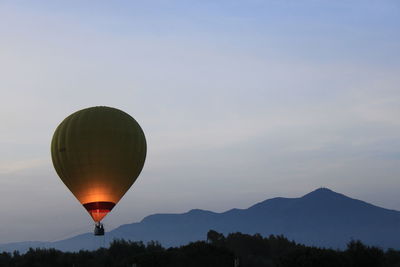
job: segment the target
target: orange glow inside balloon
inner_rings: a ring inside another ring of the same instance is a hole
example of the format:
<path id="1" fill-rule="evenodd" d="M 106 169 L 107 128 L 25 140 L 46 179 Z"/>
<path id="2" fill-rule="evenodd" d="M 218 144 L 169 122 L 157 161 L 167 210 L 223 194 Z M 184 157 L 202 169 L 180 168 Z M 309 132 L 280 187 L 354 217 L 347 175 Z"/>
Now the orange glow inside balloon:
<path id="1" fill-rule="evenodd" d="M 89 213 L 95 222 L 98 222 L 102 220 L 112 209 L 115 205 L 115 203 L 111 202 L 97 201 L 99 202 L 92 202 L 84 204 L 83 205 Z"/>
<path id="2" fill-rule="evenodd" d="M 111 211 L 107 210 L 103 210 L 97 209 L 96 210 L 92 210 L 88 211 L 91 216 L 95 222 L 99 222 Z"/>

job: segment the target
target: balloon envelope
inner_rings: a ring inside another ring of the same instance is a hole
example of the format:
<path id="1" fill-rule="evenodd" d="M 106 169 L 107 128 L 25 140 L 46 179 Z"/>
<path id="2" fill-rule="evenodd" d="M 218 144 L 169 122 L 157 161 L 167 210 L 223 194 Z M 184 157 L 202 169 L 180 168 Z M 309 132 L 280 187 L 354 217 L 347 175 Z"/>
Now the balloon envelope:
<path id="1" fill-rule="evenodd" d="M 66 118 L 57 128 L 53 136 L 51 146 L 52 159 L 55 170 L 64 183 L 90 214 L 96 223 L 106 216 L 136 180 L 142 170 L 146 156 L 146 143 L 145 136 L 139 124 L 128 114 L 118 109 L 107 107 L 92 107 L 75 112 Z"/>

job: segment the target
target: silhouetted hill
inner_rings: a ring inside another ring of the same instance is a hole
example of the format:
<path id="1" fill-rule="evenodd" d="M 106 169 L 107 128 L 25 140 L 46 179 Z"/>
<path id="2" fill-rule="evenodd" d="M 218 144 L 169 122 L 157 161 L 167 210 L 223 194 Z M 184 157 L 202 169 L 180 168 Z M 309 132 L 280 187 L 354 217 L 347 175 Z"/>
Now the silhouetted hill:
<path id="1" fill-rule="evenodd" d="M 225 234 L 233 232 L 239 232 L 251 234 L 259 233 L 265 236 L 272 234 L 277 235 L 283 235 L 290 239 L 303 244 L 323 247 L 344 248 L 351 239 L 360 240 L 366 244 L 378 246 L 385 248 L 400 248 L 400 212 L 381 208 L 359 200 L 353 199 L 325 188 L 321 188 L 299 198 L 272 198 L 256 204 L 246 209 L 234 209 L 221 213 L 195 209 L 183 214 L 156 214 L 145 217 L 141 222 L 123 225 L 106 234 L 106 242 L 119 238 L 144 241 L 157 240 L 165 246 L 175 246 L 185 244 L 191 241 L 204 240 L 208 231 L 212 229 Z M 63 250 L 96 249 L 100 243 L 92 234 L 84 234 L 72 238 L 56 242 L 38 244 L 43 247 L 54 247 Z M 11 250 L 16 247 L 15 244 L 0 245 L 0 250 Z M 20 242 L 17 248 L 21 248 Z"/>

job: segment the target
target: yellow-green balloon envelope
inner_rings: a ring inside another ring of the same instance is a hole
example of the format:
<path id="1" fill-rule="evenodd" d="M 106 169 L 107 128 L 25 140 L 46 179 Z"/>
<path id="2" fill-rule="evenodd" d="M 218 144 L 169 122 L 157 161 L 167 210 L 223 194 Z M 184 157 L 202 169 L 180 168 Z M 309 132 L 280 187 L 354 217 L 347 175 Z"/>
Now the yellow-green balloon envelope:
<path id="1" fill-rule="evenodd" d="M 118 109 L 107 107 L 90 107 L 76 112 L 65 118 L 57 128 L 53 136 L 51 146 L 52 159 L 55 170 L 64 183 L 90 214 L 95 222 L 100 222 L 122 197 L 135 181 L 143 168 L 146 156 L 146 142 L 144 133 L 139 124 L 128 114 Z"/>

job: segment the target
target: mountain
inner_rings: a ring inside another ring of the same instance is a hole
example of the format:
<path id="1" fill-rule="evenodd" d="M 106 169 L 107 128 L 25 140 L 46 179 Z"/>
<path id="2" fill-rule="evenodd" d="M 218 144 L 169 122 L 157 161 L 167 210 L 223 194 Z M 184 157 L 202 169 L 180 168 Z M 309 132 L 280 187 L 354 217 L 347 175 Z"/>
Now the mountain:
<path id="1" fill-rule="evenodd" d="M 277 235 L 283 235 L 299 243 L 314 246 L 336 248 L 344 248 L 351 239 L 360 240 L 365 244 L 388 248 L 400 249 L 400 212 L 379 207 L 359 200 L 353 199 L 325 188 L 321 188 L 298 198 L 272 198 L 256 204 L 246 209 L 232 209 L 222 213 L 217 213 L 198 209 L 194 209 L 182 214 L 156 214 L 145 217 L 141 222 L 123 225 L 111 231 L 106 234 L 105 245 L 114 239 L 127 239 L 146 242 L 152 240 L 157 240 L 166 247 L 182 245 L 191 241 L 204 240 L 210 229 L 226 234 L 233 232 L 239 232 L 252 234 L 259 233 L 265 236 L 272 234 Z M 56 242 L 28 242 L 12 243 L 0 245 L 0 251 L 12 251 L 16 249 L 23 251 L 30 247 L 52 247 L 66 251 L 75 251 L 81 249 L 97 249 L 104 240 L 89 233 Z"/>

